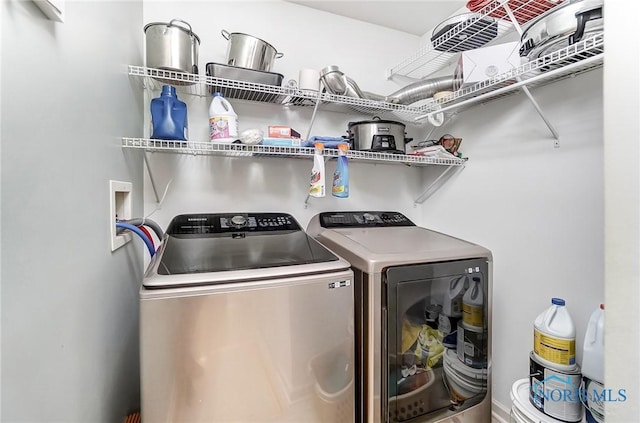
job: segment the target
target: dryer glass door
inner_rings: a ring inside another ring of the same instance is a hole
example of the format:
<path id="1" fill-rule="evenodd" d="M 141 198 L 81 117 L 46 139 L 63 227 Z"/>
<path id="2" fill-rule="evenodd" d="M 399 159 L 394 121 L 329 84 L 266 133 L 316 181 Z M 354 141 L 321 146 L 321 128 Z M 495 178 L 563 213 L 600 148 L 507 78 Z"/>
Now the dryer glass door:
<path id="1" fill-rule="evenodd" d="M 488 309 L 486 300 L 489 296 L 488 264 L 485 258 L 437 263 L 399 266 L 386 269 L 387 343 L 385 364 L 387 379 L 382 385 L 388 387 L 386 392 L 388 418 L 390 422 L 403 422 L 421 416 L 439 418 L 454 414 L 481 402 L 487 392 L 488 344 Z"/>

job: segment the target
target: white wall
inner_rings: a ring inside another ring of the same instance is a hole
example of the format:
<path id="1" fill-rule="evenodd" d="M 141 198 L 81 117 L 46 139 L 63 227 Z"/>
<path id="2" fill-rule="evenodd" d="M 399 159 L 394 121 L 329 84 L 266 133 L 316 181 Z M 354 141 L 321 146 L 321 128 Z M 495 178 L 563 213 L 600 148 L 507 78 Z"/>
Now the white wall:
<path id="1" fill-rule="evenodd" d="M 606 57 L 604 94 L 605 162 L 605 270 L 606 290 L 605 353 L 607 358 L 605 363 L 606 383 L 611 389 L 627 389 L 628 401 L 619 403 L 608 403 L 606 407 L 607 421 L 624 422 L 636 422 L 640 413 L 640 368 L 639 361 L 640 321 L 638 307 L 640 296 L 639 260 L 640 254 L 640 180 L 639 168 L 640 154 L 639 140 L 640 89 L 639 85 L 640 55 L 638 49 L 634 47 L 635 41 L 628 38 L 626 29 L 636 25 L 634 17 L 640 13 L 640 5 L 636 2 L 622 2 L 610 1 L 606 3 L 605 24 Z"/>
<path id="2" fill-rule="evenodd" d="M 109 241 L 108 179 L 133 182 L 134 213 L 142 213 L 142 164 L 140 155 L 124 155 L 118 137 L 141 133 L 142 101 L 126 74 L 126 64 L 142 60 L 141 26 L 142 8 L 141 2 L 66 2 L 65 23 L 49 22 L 31 1 L 1 1 L 2 59 L 2 164 L 2 422 L 118 422 L 139 406 L 138 323 L 138 289 L 142 271 L 142 247 L 138 239 L 112 254 Z"/>
<path id="3" fill-rule="evenodd" d="M 576 325 L 577 337 L 577 361 L 581 362 L 584 334 L 590 313 L 604 300 L 603 161 L 602 96 L 602 71 L 593 71 L 577 77 L 533 90 L 533 94 L 560 134 L 560 148 L 554 148 L 551 134 L 524 95 L 511 96 L 462 113 L 444 130 L 463 138 L 461 149 L 470 159 L 467 166 L 424 204 L 424 225 L 478 243 L 492 250 L 494 257 L 493 312 L 493 398 L 510 408 L 510 388 L 515 381 L 528 376 L 529 354 L 533 347 L 533 319 L 549 306 L 551 297 L 563 297 Z"/>
<path id="4" fill-rule="evenodd" d="M 207 62 L 226 63 L 227 41 L 220 34 L 221 28 L 233 32 L 244 32 L 264 39 L 284 53 L 284 57 L 275 61 L 272 71 L 283 74 L 285 81 L 298 78 L 298 71 L 303 68 L 320 69 L 328 65 L 337 65 L 364 90 L 387 95 L 401 86 L 385 79 L 385 70 L 414 51 L 418 44 L 419 37 L 281 1 L 152 2 L 144 1 L 144 22 L 167 22 L 173 18 L 179 18 L 189 22 L 201 40 L 199 65 L 203 70 Z M 421 192 L 420 169 L 394 165 L 350 164 L 351 194 L 350 199 L 310 199 L 307 209 L 304 204 L 312 164 L 311 160 L 280 159 L 266 158 L 249 160 L 232 158 L 179 156 L 153 153 L 149 155 L 151 168 L 161 194 L 172 179 L 167 196 L 160 209 L 151 216 L 165 227 L 173 216 L 180 213 L 195 212 L 256 211 L 281 211 L 292 213 L 305 228 L 310 217 L 321 211 L 341 209 L 394 209 L 402 211 L 414 219 L 420 219 L 419 210 L 413 207 L 413 201 Z M 311 108 L 288 108 L 277 105 L 251 103 L 230 99 L 239 117 L 240 130 L 256 127 L 266 131 L 268 124 L 285 124 L 306 135 L 312 112 Z M 311 135 L 346 136 L 347 122 L 370 119 L 368 115 L 324 111 L 320 108 Z M 208 140 L 208 106 L 210 99 L 181 95 L 188 107 L 190 139 L 200 141 Z M 148 180 L 145 184 L 145 210 L 148 214 L 156 208 L 155 199 Z M 416 137 L 426 129 L 410 125 L 406 128 L 409 137 Z M 327 175 L 332 174 L 336 162 L 328 162 Z"/>

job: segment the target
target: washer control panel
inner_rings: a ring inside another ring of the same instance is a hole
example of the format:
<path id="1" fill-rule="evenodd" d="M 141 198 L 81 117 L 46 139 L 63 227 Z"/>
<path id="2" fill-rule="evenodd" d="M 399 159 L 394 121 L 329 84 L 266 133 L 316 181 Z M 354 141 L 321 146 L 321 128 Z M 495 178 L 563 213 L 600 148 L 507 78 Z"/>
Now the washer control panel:
<path id="1" fill-rule="evenodd" d="M 321 226 L 325 228 L 367 227 L 387 227 L 410 226 L 416 226 L 405 216 L 398 212 L 362 211 L 364 212 L 331 212 L 321 213 L 319 217 Z"/>
<path id="2" fill-rule="evenodd" d="M 283 213 L 225 213 L 223 214 L 189 214 L 176 216 L 171 222 L 167 230 L 167 235 L 188 235 L 221 234 L 227 233 L 248 232 L 298 231 L 302 229 L 297 222 L 291 215 Z"/>

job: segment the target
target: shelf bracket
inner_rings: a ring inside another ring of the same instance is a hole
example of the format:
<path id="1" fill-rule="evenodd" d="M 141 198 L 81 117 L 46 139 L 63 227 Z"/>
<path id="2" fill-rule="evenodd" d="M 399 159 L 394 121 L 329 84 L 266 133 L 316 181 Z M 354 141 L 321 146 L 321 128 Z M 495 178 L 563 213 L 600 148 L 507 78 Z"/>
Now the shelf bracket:
<path id="1" fill-rule="evenodd" d="M 521 89 L 529 99 L 536 111 L 545 123 L 548 128 L 552 134 L 555 140 L 554 145 L 555 149 L 560 147 L 559 134 L 555 128 L 547 118 L 543 112 L 541 108 L 527 86 L 522 86 Z"/>
<path id="2" fill-rule="evenodd" d="M 145 166 L 146 166 L 149 177 L 156 201 L 156 203 L 160 203 L 160 198 L 158 194 L 157 187 L 149 163 L 147 155 L 147 154 L 146 150 L 143 155 Z"/>
<path id="3" fill-rule="evenodd" d="M 425 189 L 414 201 L 414 208 L 421 204 L 425 201 L 432 195 L 433 195 L 442 184 L 456 173 L 460 171 L 464 168 L 464 164 L 463 166 L 449 166 L 428 186 Z"/>

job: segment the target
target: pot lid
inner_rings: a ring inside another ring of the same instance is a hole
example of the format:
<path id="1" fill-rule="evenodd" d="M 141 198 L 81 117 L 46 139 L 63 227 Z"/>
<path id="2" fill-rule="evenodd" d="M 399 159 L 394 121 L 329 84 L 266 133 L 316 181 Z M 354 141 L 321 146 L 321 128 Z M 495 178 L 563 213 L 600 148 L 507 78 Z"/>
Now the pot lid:
<path id="1" fill-rule="evenodd" d="M 149 23 L 144 26 L 143 31 L 146 34 L 147 29 L 152 26 L 159 26 L 172 27 L 183 31 L 189 35 L 194 37 L 200 45 L 200 39 L 193 31 L 190 24 L 186 22 L 179 19 L 172 19 L 169 23 L 161 22 L 155 22 Z M 180 22 L 188 26 L 188 28 L 182 27 L 184 26 L 177 25 L 173 22 Z"/>
<path id="2" fill-rule="evenodd" d="M 349 129 L 352 126 L 362 124 L 387 124 L 398 125 L 403 127 L 407 127 L 404 123 L 396 121 L 376 119 L 375 118 L 371 120 L 353 122 L 349 122 L 348 125 Z"/>

